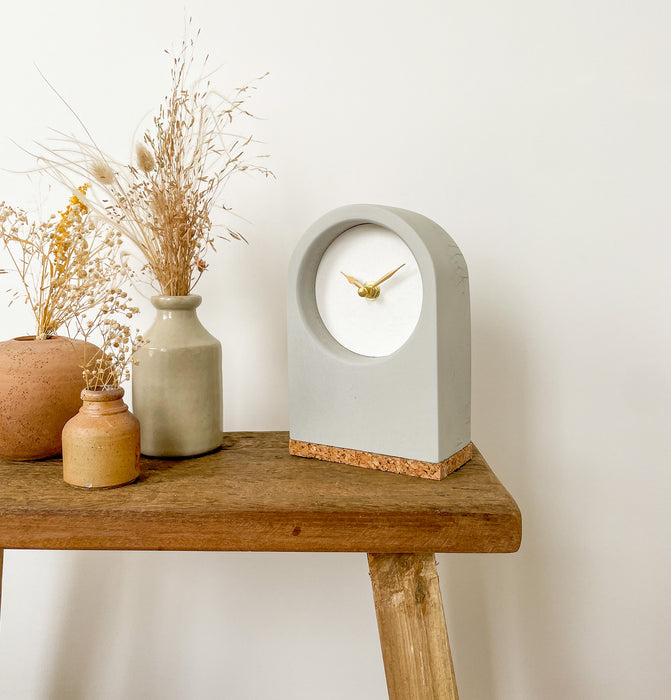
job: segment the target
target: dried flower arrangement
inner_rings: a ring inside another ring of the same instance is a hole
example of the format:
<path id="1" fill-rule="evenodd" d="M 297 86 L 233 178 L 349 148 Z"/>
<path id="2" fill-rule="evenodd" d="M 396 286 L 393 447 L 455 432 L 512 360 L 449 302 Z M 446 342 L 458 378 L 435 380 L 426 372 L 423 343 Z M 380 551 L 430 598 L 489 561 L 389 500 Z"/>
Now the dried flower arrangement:
<path id="1" fill-rule="evenodd" d="M 20 279 L 23 292 L 14 291 L 10 305 L 22 296 L 34 315 L 36 324 L 36 338 L 44 339 L 54 336 L 61 327 L 67 327 L 72 320 L 101 303 L 107 294 L 107 279 L 115 269 L 115 256 L 120 243 L 119 236 L 110 230 L 93 223 L 88 215 L 87 207 L 81 201 L 87 189 L 84 185 L 71 197 L 65 210 L 51 216 L 45 221 L 36 221 L 26 212 L 2 202 L 0 206 L 0 239 Z"/>
<path id="2" fill-rule="evenodd" d="M 243 137 L 230 133 L 231 125 L 241 117 L 254 117 L 247 109 L 247 100 L 254 87 L 252 83 L 236 89 L 232 97 L 226 98 L 214 90 L 206 73 L 207 57 L 203 61 L 199 78 L 190 80 L 196 64 L 194 38 L 183 40 L 180 51 L 174 56 L 171 71 L 171 88 L 163 100 L 151 125 L 135 145 L 135 163 L 125 164 L 114 160 L 101 149 L 79 118 L 75 115 L 86 135 L 83 139 L 61 133 L 48 144 L 40 144 L 42 152 L 35 154 L 44 169 L 71 188 L 73 180 L 87 180 L 93 184 L 86 198 L 87 207 L 135 246 L 144 262 L 143 269 L 157 293 L 174 296 L 190 294 L 206 267 L 206 250 L 215 248 L 212 216 L 215 208 L 231 211 L 221 200 L 222 189 L 234 173 L 252 172 L 273 176 L 258 160 L 267 156 L 251 156 L 248 151 L 254 142 L 251 136 Z M 227 226 L 227 234 L 234 239 L 245 239 Z"/>
<path id="3" fill-rule="evenodd" d="M 62 327 L 72 337 L 79 336 L 98 345 L 101 351 L 94 357 L 85 359 L 83 374 L 87 388 L 116 386 L 128 376 L 128 367 L 133 353 L 143 339 L 133 335 L 122 319 L 130 319 L 138 311 L 121 287 L 128 276 L 127 265 L 117 260 L 121 237 L 107 226 L 93 220 L 84 201 L 88 186 L 83 184 L 70 198 L 66 208 L 44 221 L 36 221 L 25 211 L 0 202 L 0 240 L 20 279 L 22 290 L 13 292 L 10 304 L 22 297 L 33 313 L 36 324 L 35 338 L 39 340 L 54 337 Z"/>

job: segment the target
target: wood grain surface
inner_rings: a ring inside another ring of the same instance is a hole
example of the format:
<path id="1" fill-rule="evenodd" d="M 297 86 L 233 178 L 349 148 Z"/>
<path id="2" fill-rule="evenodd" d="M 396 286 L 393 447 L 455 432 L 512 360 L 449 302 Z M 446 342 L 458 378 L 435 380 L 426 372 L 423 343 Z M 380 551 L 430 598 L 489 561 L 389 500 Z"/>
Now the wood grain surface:
<path id="1" fill-rule="evenodd" d="M 390 700 L 458 700 L 458 696 L 434 554 L 369 554 L 368 558 L 381 645 Z"/>
<path id="2" fill-rule="evenodd" d="M 142 459 L 142 477 L 132 485 L 110 490 L 79 490 L 62 482 L 62 462 L 58 459 L 24 463 L 0 460 L 0 548 L 258 551 L 451 552 L 509 552 L 518 550 L 521 537 L 521 519 L 518 507 L 475 448 L 473 459 L 449 477 L 439 482 L 291 456 L 288 451 L 289 436 L 287 432 L 225 433 L 220 450 L 201 457 L 178 460 Z"/>

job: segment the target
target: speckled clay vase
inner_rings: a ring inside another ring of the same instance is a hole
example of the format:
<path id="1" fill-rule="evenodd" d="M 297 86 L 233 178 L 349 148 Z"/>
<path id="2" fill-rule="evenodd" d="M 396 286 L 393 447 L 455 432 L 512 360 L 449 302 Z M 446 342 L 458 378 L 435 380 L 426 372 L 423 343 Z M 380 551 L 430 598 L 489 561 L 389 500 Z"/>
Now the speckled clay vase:
<path id="1" fill-rule="evenodd" d="M 56 336 L 42 340 L 36 340 L 34 336 L 26 336 L 0 343 L 0 455 L 13 460 L 37 460 L 61 454 L 61 435 L 64 425 L 78 410 L 81 404 L 80 394 L 84 386 L 81 367 L 99 351 L 97 347 L 85 342 Z"/>
<path id="2" fill-rule="evenodd" d="M 133 394 L 133 411 L 142 424 L 142 453 L 149 456 L 164 457 L 178 457 L 193 456 L 214 450 L 221 445 L 223 424 L 221 344 L 201 325 L 195 310 L 202 303 L 199 295 L 182 296 L 155 296 L 150 300 L 157 311 L 155 322 L 144 335 L 148 342 L 136 354 L 137 364 L 133 366 L 132 386 Z"/>
<path id="3" fill-rule="evenodd" d="M 123 401 L 124 389 L 82 390 L 81 397 L 83 403 L 76 416 L 69 420 L 63 430 L 63 477 L 66 482 L 74 486 L 85 488 L 110 488 L 130 483 L 136 480 L 140 473 L 140 423 Z"/>

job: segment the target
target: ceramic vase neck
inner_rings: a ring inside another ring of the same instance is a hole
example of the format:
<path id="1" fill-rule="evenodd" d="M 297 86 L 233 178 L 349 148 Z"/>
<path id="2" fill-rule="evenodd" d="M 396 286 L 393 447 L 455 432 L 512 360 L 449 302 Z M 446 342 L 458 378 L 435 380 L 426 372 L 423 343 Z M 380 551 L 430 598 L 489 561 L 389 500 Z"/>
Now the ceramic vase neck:
<path id="1" fill-rule="evenodd" d="M 107 388 L 98 390 L 84 389 L 81 396 L 83 403 L 80 411 L 89 414 L 102 415 L 106 415 L 123 412 L 128 410 L 127 405 L 123 402 L 124 389 L 120 388 Z"/>
<path id="2" fill-rule="evenodd" d="M 174 319 L 179 320 L 180 323 L 195 326 L 200 326 L 196 310 L 201 303 L 202 297 L 198 295 L 187 295 L 183 296 L 155 296 L 151 298 L 151 302 L 157 311 L 156 320 L 165 320 Z"/>
<path id="3" fill-rule="evenodd" d="M 156 317 L 153 325 L 149 330 L 146 335 L 150 342 L 156 341 L 161 342 L 166 341 L 166 335 L 178 337 L 187 336 L 193 341 L 207 332 L 200 322 L 196 310 L 203 298 L 198 295 L 187 295 L 185 296 L 155 296 L 151 298 L 152 305 L 157 309 Z"/>
<path id="4" fill-rule="evenodd" d="M 161 311 L 193 311 L 202 303 L 202 297 L 199 295 L 172 296 L 160 295 L 151 297 L 151 302 L 154 307 Z"/>

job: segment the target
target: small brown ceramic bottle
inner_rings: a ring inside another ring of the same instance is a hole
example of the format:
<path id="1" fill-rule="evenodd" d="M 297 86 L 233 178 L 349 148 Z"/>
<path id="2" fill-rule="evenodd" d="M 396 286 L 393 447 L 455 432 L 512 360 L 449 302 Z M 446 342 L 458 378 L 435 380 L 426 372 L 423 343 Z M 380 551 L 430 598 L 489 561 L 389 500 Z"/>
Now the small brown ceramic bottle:
<path id="1" fill-rule="evenodd" d="M 123 401 L 124 390 L 120 388 L 106 388 L 99 390 L 83 390 L 81 396 L 83 404 L 78 413 L 67 422 L 63 430 L 63 477 L 66 482 L 74 486 L 85 488 L 109 488 L 130 483 L 136 480 L 140 473 L 140 423 Z"/>

